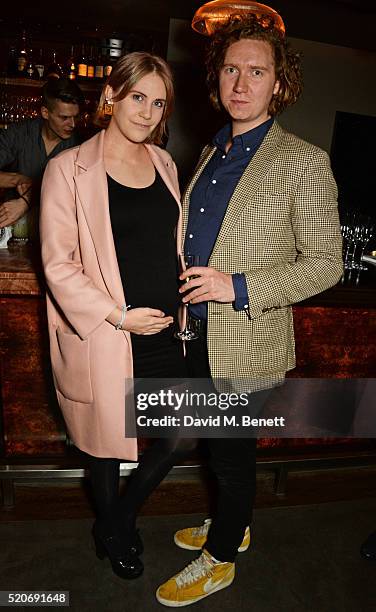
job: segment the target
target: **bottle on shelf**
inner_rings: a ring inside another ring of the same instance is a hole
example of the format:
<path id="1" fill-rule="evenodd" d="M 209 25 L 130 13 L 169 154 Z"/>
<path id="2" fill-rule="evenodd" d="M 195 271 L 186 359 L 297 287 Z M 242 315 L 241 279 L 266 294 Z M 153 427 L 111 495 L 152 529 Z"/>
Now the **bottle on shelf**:
<path id="1" fill-rule="evenodd" d="M 12 78 L 13 77 L 17 77 L 18 75 L 18 70 L 17 51 L 15 46 L 11 46 L 9 49 L 7 67 L 7 76 Z"/>
<path id="2" fill-rule="evenodd" d="M 52 52 L 52 61 L 50 65 L 48 67 L 45 73 L 45 78 L 60 78 L 63 76 L 63 72 L 61 67 L 56 58 L 56 53 L 54 49 Z"/>
<path id="3" fill-rule="evenodd" d="M 25 71 L 25 77 L 29 79 L 36 79 L 38 78 L 36 69 L 35 68 L 33 60 L 33 52 L 31 48 L 28 50 L 28 54 L 27 61 Z"/>
<path id="4" fill-rule="evenodd" d="M 104 59 L 101 50 L 100 46 L 97 51 L 97 53 L 95 65 L 95 72 L 94 76 L 97 81 L 102 81 L 104 77 Z"/>
<path id="5" fill-rule="evenodd" d="M 72 45 L 71 48 L 71 52 L 67 67 L 67 77 L 71 80 L 75 80 L 77 76 L 77 70 L 74 53 L 74 45 Z"/>
<path id="6" fill-rule="evenodd" d="M 111 74 L 114 62 L 114 58 L 109 54 L 106 54 L 104 66 L 104 77 L 105 79 L 111 75 L 109 74 Z"/>
<path id="7" fill-rule="evenodd" d="M 93 54 L 93 46 L 91 46 L 88 60 L 87 65 L 87 78 L 89 79 L 93 79 L 95 75 L 95 62 Z"/>
<path id="8" fill-rule="evenodd" d="M 36 64 L 35 62 L 35 67 L 37 78 L 42 79 L 44 75 L 45 66 L 44 65 L 43 54 L 43 50 L 41 49 L 39 50 L 39 54 Z"/>
<path id="9" fill-rule="evenodd" d="M 87 77 L 87 73 L 88 65 L 87 60 L 85 54 L 85 46 L 86 45 L 82 44 L 82 52 L 80 57 L 78 61 L 78 75 L 79 79 L 86 79 Z"/>
<path id="10" fill-rule="evenodd" d="M 20 46 L 18 53 L 17 60 L 17 73 L 19 77 L 24 77 L 25 75 L 27 61 L 26 38 L 26 32 L 27 31 L 23 30 Z"/>

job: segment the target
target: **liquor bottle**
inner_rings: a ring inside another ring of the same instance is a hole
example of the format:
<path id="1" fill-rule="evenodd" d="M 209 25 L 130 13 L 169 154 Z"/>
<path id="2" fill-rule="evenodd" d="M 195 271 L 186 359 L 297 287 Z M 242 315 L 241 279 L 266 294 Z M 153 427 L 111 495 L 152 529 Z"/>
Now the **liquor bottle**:
<path id="1" fill-rule="evenodd" d="M 85 47 L 83 43 L 82 45 L 82 52 L 81 56 L 78 61 L 78 77 L 81 79 L 86 79 L 87 77 L 87 70 L 88 66 L 87 61 L 85 54 Z"/>
<path id="2" fill-rule="evenodd" d="M 75 80 L 77 75 L 77 70 L 75 61 L 74 56 L 74 47 L 72 44 L 71 49 L 71 53 L 70 58 L 68 62 L 67 69 L 67 77 L 71 80 Z"/>
<path id="3" fill-rule="evenodd" d="M 7 67 L 7 76 L 10 77 L 14 77 L 18 76 L 18 68 L 17 51 L 15 46 L 11 46 L 9 49 Z"/>
<path id="4" fill-rule="evenodd" d="M 60 78 L 63 76 L 63 72 L 61 67 L 57 60 L 56 59 L 56 53 L 53 49 L 52 54 L 52 61 L 48 68 L 47 69 L 45 75 L 46 78 Z"/>
<path id="5" fill-rule="evenodd" d="M 45 67 L 44 64 L 43 55 L 43 51 L 41 48 L 39 51 L 39 56 L 37 61 L 35 64 L 35 68 L 38 76 L 37 77 L 37 78 L 42 79 L 44 74 Z"/>
<path id="6" fill-rule="evenodd" d="M 110 75 L 112 71 L 114 62 L 112 57 L 110 55 L 106 55 L 104 66 L 104 78 L 108 78 Z"/>
<path id="7" fill-rule="evenodd" d="M 98 50 L 95 65 L 95 73 L 94 75 L 96 80 L 101 81 L 103 80 L 104 74 L 104 59 L 100 48 L 98 48 Z"/>
<path id="8" fill-rule="evenodd" d="M 26 65 L 27 61 L 26 40 L 26 32 L 27 31 L 23 30 L 20 47 L 18 54 L 17 61 L 17 68 L 18 76 L 25 76 Z"/>
<path id="9" fill-rule="evenodd" d="M 90 47 L 90 52 L 87 65 L 87 78 L 89 79 L 93 79 L 95 74 L 95 63 L 93 55 L 93 46 Z"/>
<path id="10" fill-rule="evenodd" d="M 28 50 L 28 54 L 27 61 L 25 71 L 25 77 L 29 79 L 34 79 L 38 76 L 34 73 L 36 72 L 33 60 L 33 52 L 31 48 Z"/>

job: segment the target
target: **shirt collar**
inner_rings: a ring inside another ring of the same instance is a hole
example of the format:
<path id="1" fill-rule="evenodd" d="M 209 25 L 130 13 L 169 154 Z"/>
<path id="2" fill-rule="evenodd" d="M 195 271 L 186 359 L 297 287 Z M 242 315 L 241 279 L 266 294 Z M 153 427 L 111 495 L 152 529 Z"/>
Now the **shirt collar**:
<path id="1" fill-rule="evenodd" d="M 226 124 L 222 129 L 218 131 L 213 140 L 213 144 L 222 151 L 225 152 L 226 146 L 229 140 L 241 147 L 244 153 L 251 154 L 251 152 L 257 143 L 261 142 L 272 125 L 274 120 L 272 116 L 271 118 L 267 120 L 258 126 L 242 134 L 236 136 L 232 138 L 231 124 Z"/>

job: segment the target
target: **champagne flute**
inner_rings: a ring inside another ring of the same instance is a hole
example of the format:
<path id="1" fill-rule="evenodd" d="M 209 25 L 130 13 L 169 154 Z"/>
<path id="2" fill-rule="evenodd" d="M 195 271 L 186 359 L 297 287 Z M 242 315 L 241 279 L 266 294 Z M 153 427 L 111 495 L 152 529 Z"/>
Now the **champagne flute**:
<path id="1" fill-rule="evenodd" d="M 184 303 L 184 307 L 186 308 L 186 323 L 185 328 L 181 331 L 175 333 L 175 337 L 183 341 L 190 341 L 196 339 L 200 336 L 192 329 L 192 320 L 189 314 L 189 303 Z M 181 262 L 182 272 L 189 268 L 199 265 L 199 255 L 186 254 L 181 257 Z M 195 278 L 195 276 L 191 276 L 186 278 L 184 282 L 187 283 L 192 279 L 190 278 Z"/>

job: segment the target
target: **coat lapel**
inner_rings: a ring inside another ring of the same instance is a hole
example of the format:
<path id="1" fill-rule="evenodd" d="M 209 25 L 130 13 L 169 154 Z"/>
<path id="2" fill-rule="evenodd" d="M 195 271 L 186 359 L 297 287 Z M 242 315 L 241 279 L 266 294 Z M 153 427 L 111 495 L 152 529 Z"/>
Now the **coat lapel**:
<path id="1" fill-rule="evenodd" d="M 180 196 L 177 187 L 176 182 L 174 185 L 173 176 L 173 169 L 170 165 L 170 160 L 166 161 L 159 153 L 157 148 L 152 145 L 146 144 L 145 146 L 150 156 L 155 167 L 160 175 L 162 179 L 180 207 Z"/>
<path id="2" fill-rule="evenodd" d="M 284 132 L 278 124 L 274 122 L 268 133 L 254 156 L 246 168 L 236 187 L 227 207 L 225 215 L 210 258 L 209 262 L 217 253 L 237 222 L 240 215 L 244 207 L 249 204 L 265 178 L 279 153 L 279 149 L 284 136 Z"/>
<path id="3" fill-rule="evenodd" d="M 179 255 L 182 251 L 182 207 L 180 197 L 180 193 L 176 174 L 172 164 L 171 158 L 166 159 L 159 151 L 161 150 L 157 147 L 152 145 L 147 144 L 145 145 L 156 169 L 169 190 L 175 199 L 179 209 L 179 217 L 176 232 L 177 255 Z"/>
<path id="4" fill-rule="evenodd" d="M 112 232 L 109 207 L 107 180 L 103 154 L 104 136 L 104 130 L 97 135 L 80 146 L 76 162 L 76 171 L 75 182 L 79 199 L 94 243 L 103 279 L 109 293 L 118 304 L 124 304 L 125 300 Z"/>

